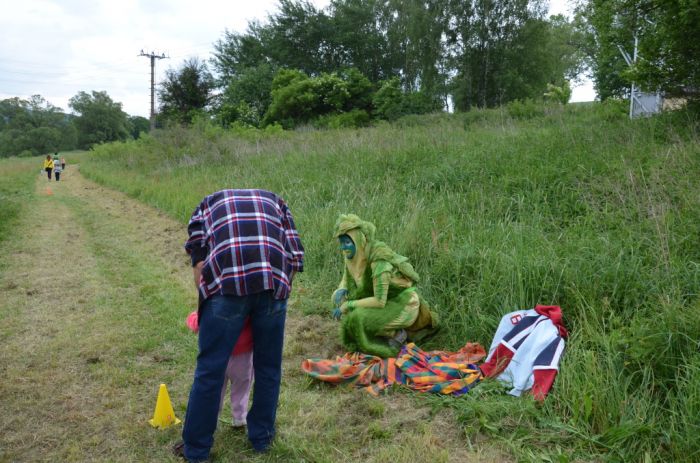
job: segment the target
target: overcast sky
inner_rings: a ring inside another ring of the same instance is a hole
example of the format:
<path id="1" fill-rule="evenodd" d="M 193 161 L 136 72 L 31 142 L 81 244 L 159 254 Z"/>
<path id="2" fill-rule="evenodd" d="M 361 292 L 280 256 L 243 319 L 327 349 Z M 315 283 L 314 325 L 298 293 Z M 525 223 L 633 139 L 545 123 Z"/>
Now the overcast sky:
<path id="1" fill-rule="evenodd" d="M 68 100 L 80 91 L 105 90 L 112 99 L 123 104 L 124 111 L 131 115 L 150 116 L 150 59 L 138 56 L 141 51 L 167 54 L 169 59 L 156 60 L 156 84 L 168 67 L 179 68 L 184 60 L 191 57 L 209 58 L 215 41 L 222 38 L 225 29 L 243 32 L 251 19 L 264 21 L 268 14 L 276 10 L 278 0 L 0 0 L 0 100 L 17 96 L 25 99 L 34 94 L 40 94 L 54 105 L 68 111 Z M 591 101 L 595 96 L 592 85 L 588 82 L 574 89 L 572 101 Z M 551 0 L 550 14 L 568 13 L 567 0 Z M 330 0 L 311 0 L 319 8 L 327 6 Z"/>

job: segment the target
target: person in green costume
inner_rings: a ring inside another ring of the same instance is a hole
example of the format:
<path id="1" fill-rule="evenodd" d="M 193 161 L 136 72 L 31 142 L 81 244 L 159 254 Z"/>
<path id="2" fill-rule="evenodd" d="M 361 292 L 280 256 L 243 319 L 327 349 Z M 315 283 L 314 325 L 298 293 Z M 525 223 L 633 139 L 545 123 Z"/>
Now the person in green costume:
<path id="1" fill-rule="evenodd" d="M 338 238 L 341 251 L 345 258 L 343 277 L 332 298 L 334 306 L 333 317 L 341 320 L 341 339 L 345 347 L 352 351 L 358 351 L 386 358 L 396 356 L 406 339 L 417 341 L 438 330 L 438 318 L 419 295 L 415 287 L 420 278 L 406 257 L 393 252 L 385 243 L 375 240 L 375 226 L 353 214 L 342 214 L 336 223 L 334 236 Z"/>

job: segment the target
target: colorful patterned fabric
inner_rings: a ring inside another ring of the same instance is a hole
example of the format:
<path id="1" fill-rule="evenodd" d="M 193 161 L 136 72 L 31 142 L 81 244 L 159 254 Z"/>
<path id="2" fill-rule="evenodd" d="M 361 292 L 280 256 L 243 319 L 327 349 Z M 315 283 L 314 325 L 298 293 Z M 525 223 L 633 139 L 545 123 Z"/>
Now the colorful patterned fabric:
<path id="1" fill-rule="evenodd" d="M 472 387 L 478 383 L 482 376 L 480 370 L 474 363 L 485 357 L 486 353 L 481 345 L 469 343 L 455 353 L 439 351 L 424 352 L 413 343 L 405 345 L 395 364 L 401 370 L 406 378 L 405 384 L 412 389 L 421 392 L 430 392 L 457 396 L 467 393 Z"/>
<path id="2" fill-rule="evenodd" d="M 315 379 L 335 384 L 347 384 L 364 389 L 374 396 L 393 384 L 402 384 L 418 392 L 429 392 L 456 395 L 464 394 L 481 380 L 481 371 L 473 364 L 487 355 L 483 347 L 475 343 L 469 343 L 456 352 L 433 351 L 425 352 L 412 343 L 405 346 L 397 358 L 383 359 L 379 357 L 358 353 L 349 353 L 331 360 L 325 359 L 307 359 L 302 362 L 302 370 Z"/>
<path id="3" fill-rule="evenodd" d="M 341 357 L 333 359 L 307 359 L 303 361 L 301 367 L 304 372 L 316 379 L 334 384 L 346 384 L 360 388 L 364 388 L 373 395 L 377 395 L 382 390 L 395 383 L 402 384 L 403 378 L 400 371 L 396 369 L 394 358 L 386 359 L 361 353 L 347 353 Z"/>
<path id="4" fill-rule="evenodd" d="M 275 194 L 264 190 L 222 190 L 206 197 L 192 214 L 188 226 L 189 238 L 185 245 L 186 252 L 191 255 L 193 265 L 200 261 L 204 261 L 199 284 L 200 302 L 214 295 L 227 295 L 244 296 L 272 290 L 274 299 L 285 299 L 289 296 L 293 273 L 303 271 L 304 250 L 295 226 L 291 212 L 284 200 Z"/>

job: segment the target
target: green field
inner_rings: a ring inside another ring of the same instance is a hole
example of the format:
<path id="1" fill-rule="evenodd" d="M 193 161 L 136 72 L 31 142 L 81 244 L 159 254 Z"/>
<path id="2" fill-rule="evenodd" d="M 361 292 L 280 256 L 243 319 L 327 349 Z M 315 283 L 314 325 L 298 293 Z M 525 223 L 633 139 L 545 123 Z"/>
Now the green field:
<path id="1" fill-rule="evenodd" d="M 341 275 L 342 262 L 331 233 L 337 214 L 351 212 L 377 224 L 377 237 L 410 258 L 421 277 L 420 290 L 441 315 L 445 329 L 424 348 L 455 349 L 472 340 L 487 346 L 503 313 L 541 303 L 561 305 L 571 334 L 554 389 L 541 408 L 528 398 L 514 398 L 486 382 L 463 398 L 421 397 L 438 413 L 449 407 L 456 415 L 467 446 L 499 445 L 519 461 L 698 461 L 700 457 L 700 200 L 700 134 L 698 123 L 684 112 L 629 122 L 624 107 L 613 103 L 545 108 L 527 107 L 405 118 L 394 124 L 359 130 L 266 133 L 254 131 L 227 132 L 207 125 L 162 131 L 133 142 L 101 145 L 81 161 L 81 170 L 86 177 L 158 208 L 183 224 L 203 196 L 220 188 L 264 188 L 280 193 L 292 208 L 307 254 L 297 304 L 307 316 L 330 313 L 329 298 Z"/>

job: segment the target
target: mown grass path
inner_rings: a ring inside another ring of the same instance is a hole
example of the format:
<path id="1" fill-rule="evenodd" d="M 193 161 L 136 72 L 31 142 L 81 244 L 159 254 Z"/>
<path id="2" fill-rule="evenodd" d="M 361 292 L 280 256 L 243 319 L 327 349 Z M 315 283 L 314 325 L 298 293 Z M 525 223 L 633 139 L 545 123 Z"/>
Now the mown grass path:
<path id="1" fill-rule="evenodd" d="M 82 178 L 76 166 L 67 170 L 59 183 L 37 178 L 35 195 L 21 215 L 18 227 L 12 230 L 0 258 L 0 343 L 0 461 L 173 461 L 168 447 L 180 437 L 181 425 L 163 431 L 152 429 L 147 422 L 153 412 L 159 383 L 166 383 L 177 415 L 183 417 L 196 357 L 196 338 L 184 326 L 184 318 L 195 305 L 196 297 L 186 256 L 182 250 L 187 227 L 151 208 Z M 504 455 L 493 449 L 468 449 L 450 410 L 443 408 L 434 414 L 414 396 L 400 393 L 374 399 L 363 392 L 328 387 L 310 382 L 298 369 L 302 358 L 337 354 L 335 325 L 331 320 L 300 315 L 297 309 L 303 304 L 304 288 L 297 288 L 290 305 L 285 346 L 284 382 L 278 417 L 278 438 L 271 452 L 263 456 L 253 455 L 242 433 L 219 427 L 212 455 L 214 461 L 404 462 L 504 461 Z"/>

